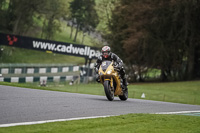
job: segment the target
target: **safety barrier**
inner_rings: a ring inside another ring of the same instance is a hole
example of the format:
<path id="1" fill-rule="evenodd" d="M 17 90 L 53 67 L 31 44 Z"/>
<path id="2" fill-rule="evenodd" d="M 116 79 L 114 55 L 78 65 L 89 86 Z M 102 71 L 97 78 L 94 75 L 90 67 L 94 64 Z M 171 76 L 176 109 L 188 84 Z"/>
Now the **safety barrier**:
<path id="1" fill-rule="evenodd" d="M 44 81 L 53 82 L 67 81 L 74 80 L 78 79 L 82 81 L 84 80 L 84 77 L 88 76 L 89 78 L 89 80 L 93 80 L 94 75 L 93 74 L 93 64 L 90 65 L 90 69 L 89 70 L 84 66 L 69 66 L 65 64 L 52 64 L 50 65 L 40 64 L 0 64 L 0 81 L 9 82 L 17 82 L 21 83 L 28 82 L 40 82 Z M 86 73 L 90 72 L 89 73 L 89 74 Z"/>

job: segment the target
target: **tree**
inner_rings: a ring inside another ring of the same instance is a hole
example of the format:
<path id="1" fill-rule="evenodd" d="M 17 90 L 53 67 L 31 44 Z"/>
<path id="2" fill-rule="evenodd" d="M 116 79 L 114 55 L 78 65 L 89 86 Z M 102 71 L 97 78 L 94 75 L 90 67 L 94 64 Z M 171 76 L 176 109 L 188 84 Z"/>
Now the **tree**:
<path id="1" fill-rule="evenodd" d="M 158 18 L 154 22 L 150 24 L 151 29 L 148 35 L 155 40 L 160 40 L 164 46 L 164 53 L 166 53 L 163 58 L 164 62 L 160 63 L 162 67 L 162 73 L 164 77 L 172 77 L 171 73 L 174 72 L 173 78 L 176 79 L 176 75 L 178 75 L 179 80 L 186 79 L 191 79 L 195 78 L 195 67 L 195 55 L 195 51 L 199 51 L 198 47 L 199 45 L 199 36 L 200 28 L 197 22 L 200 18 L 199 13 L 200 10 L 199 1 L 195 0 L 191 0 L 189 1 L 185 0 L 181 1 L 177 0 L 172 2 L 167 3 L 167 4 L 163 2 L 163 6 L 167 8 L 159 8 L 155 10 L 155 17 Z M 166 14 L 162 16 L 163 10 Z M 152 36 L 154 32 L 154 38 Z"/>
<path id="2" fill-rule="evenodd" d="M 74 38 L 74 43 L 76 40 L 79 29 L 81 29 L 85 32 L 87 31 L 91 31 L 92 29 L 96 27 L 99 22 L 98 16 L 95 9 L 94 8 L 95 4 L 94 0 L 75 0 L 70 3 L 71 17 L 72 21 L 73 19 L 73 24 L 75 21 L 76 25 L 76 32 Z"/>
<path id="3" fill-rule="evenodd" d="M 96 5 L 97 5 L 96 8 L 99 15 L 99 17 L 101 21 L 100 23 L 101 23 L 98 27 L 100 28 L 98 29 L 102 31 L 102 34 L 106 34 L 104 33 L 109 31 L 106 30 L 108 30 L 108 26 L 112 23 L 111 22 L 112 13 L 116 5 L 118 4 L 119 0 L 98 0 Z"/>
<path id="4" fill-rule="evenodd" d="M 36 1 L 18 0 L 10 0 L 9 5 L 7 12 L 7 28 L 11 30 L 12 33 L 17 34 L 25 34 L 26 31 L 30 29 L 29 28 L 33 26 L 34 21 L 33 20 L 34 13 L 41 7 L 41 4 L 43 4 L 43 1 Z"/>
<path id="5" fill-rule="evenodd" d="M 68 1 L 62 0 L 53 1 L 55 0 L 48 0 L 50 1 L 46 1 L 46 5 L 45 6 L 41 12 L 42 13 L 44 17 L 43 26 L 41 37 L 44 37 L 46 39 L 52 39 L 54 35 L 56 32 L 61 30 L 60 28 L 60 24 L 61 18 L 64 18 L 68 12 Z"/>
<path id="6" fill-rule="evenodd" d="M 199 12 L 200 10 L 200 5 L 198 0 L 189 0 L 191 1 L 183 0 L 174 0 L 170 1 L 160 0 L 121 0 L 119 5 L 115 8 L 112 17 L 112 22 L 109 27 L 111 32 L 108 36 L 109 36 L 108 40 L 110 43 L 112 48 L 115 52 L 120 54 L 120 56 L 124 58 L 125 62 L 133 69 L 132 74 L 135 71 L 133 65 L 139 68 L 138 72 L 140 77 L 144 67 L 153 68 L 157 68 L 161 69 L 161 78 L 163 81 L 168 79 L 179 80 L 188 79 L 192 79 L 195 77 L 195 73 L 199 73 L 199 70 L 195 69 L 199 64 L 199 44 L 199 34 L 200 30 L 198 22 L 200 18 Z"/>
<path id="7" fill-rule="evenodd" d="M 146 64 L 142 64 L 144 59 L 144 55 L 142 43 L 144 43 L 144 39 L 142 39 L 146 36 L 146 32 L 144 29 L 144 25 L 148 22 L 148 18 L 151 15 L 148 7 L 148 3 L 145 3 L 145 0 L 141 1 L 138 1 L 126 0 L 124 1 L 120 1 L 120 3 L 115 9 L 113 12 L 112 17 L 112 22 L 109 27 L 111 32 L 108 36 L 108 40 L 110 45 L 111 45 L 113 51 L 119 55 L 125 62 L 126 64 L 129 68 L 130 73 L 132 73 L 132 78 L 136 78 L 135 72 L 137 71 L 139 74 L 140 80 L 142 80 L 141 77 L 141 73 L 142 65 Z M 133 66 L 138 66 L 136 71 L 136 69 L 137 68 Z"/>
<path id="8" fill-rule="evenodd" d="M 42 37 L 46 38 L 47 39 L 52 39 L 56 31 L 59 31 L 60 25 L 59 26 L 59 22 L 62 17 L 65 17 L 68 12 L 68 7 L 69 1 L 63 0 L 54 1 L 52 0 L 47 1 L 45 0 L 36 1 L 18 0 L 10 0 L 9 2 L 4 0 L 1 0 L 0 3 L 7 3 L 3 5 L 8 5 L 8 7 L 4 8 L 1 6 L 0 10 L 4 9 L 3 10 L 0 14 L 4 19 L 1 21 L 0 26 L 3 27 L 3 31 L 6 32 L 14 33 L 15 34 L 22 35 L 26 34 L 27 36 L 27 32 L 31 33 L 30 32 L 36 24 L 35 24 L 38 19 L 43 20 Z"/>
<path id="9" fill-rule="evenodd" d="M 0 18 L 5 18 L 6 13 L 5 6 L 6 4 L 6 0 L 0 0 Z M 5 19 L 1 19 L 0 24 L 0 28 L 1 30 L 5 30 L 6 25 L 4 24 L 6 24 Z"/>

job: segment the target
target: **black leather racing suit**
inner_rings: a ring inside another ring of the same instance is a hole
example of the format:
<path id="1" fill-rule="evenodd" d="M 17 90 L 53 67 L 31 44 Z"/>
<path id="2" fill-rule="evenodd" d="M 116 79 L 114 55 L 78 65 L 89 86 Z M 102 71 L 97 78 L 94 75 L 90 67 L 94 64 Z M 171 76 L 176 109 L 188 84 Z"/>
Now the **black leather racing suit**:
<path id="1" fill-rule="evenodd" d="M 98 72 L 99 68 L 103 61 L 107 60 L 112 61 L 113 61 L 118 65 L 116 66 L 120 69 L 119 73 L 122 79 L 123 79 L 123 83 L 126 87 L 128 85 L 125 75 L 125 71 L 123 67 L 123 61 L 115 54 L 111 52 L 108 58 L 104 58 L 102 55 L 98 57 L 98 58 L 94 67 L 95 70 L 98 75 Z"/>

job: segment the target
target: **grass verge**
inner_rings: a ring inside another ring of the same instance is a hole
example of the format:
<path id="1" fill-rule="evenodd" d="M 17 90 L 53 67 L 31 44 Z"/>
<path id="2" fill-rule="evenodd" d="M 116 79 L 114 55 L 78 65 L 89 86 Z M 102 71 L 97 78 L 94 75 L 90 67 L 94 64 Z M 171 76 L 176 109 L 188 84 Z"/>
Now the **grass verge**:
<path id="1" fill-rule="evenodd" d="M 104 132 L 109 133 L 122 133 L 120 132 L 132 133 L 136 132 L 137 133 L 141 132 L 142 133 L 181 133 L 187 133 L 191 132 L 193 133 L 197 133 L 200 131 L 200 127 L 199 125 L 200 121 L 200 117 L 191 116 L 173 115 L 169 115 L 147 114 L 127 114 L 129 115 L 124 115 L 105 118 L 90 119 L 82 120 L 67 121 L 63 122 L 58 122 L 42 124 L 23 126 L 0 128 L 0 132 L 3 133 L 8 133 L 6 132 L 13 133 L 47 133 L 45 132 L 62 133 L 66 132 L 69 133 L 100 133 Z"/>
<path id="2" fill-rule="evenodd" d="M 52 62 L 55 63 L 61 63 L 78 64 L 84 64 L 84 58 L 71 56 L 70 55 L 66 55 L 54 53 L 48 53 L 34 50 L 21 48 L 17 48 L 6 46 L 1 46 L 4 50 L 2 54 L 1 56 L 0 54 L 0 62 L 5 63 L 28 63 L 32 64 L 33 63 L 41 64 L 52 64 Z"/>
<path id="3" fill-rule="evenodd" d="M 161 101 L 179 103 L 200 105 L 200 81 L 188 81 L 186 82 L 180 82 L 160 83 L 140 83 L 132 84 L 128 86 L 129 90 L 129 98 L 134 98 L 141 99 L 141 97 L 144 92 L 146 98 L 142 98 L 144 99 L 149 100 Z M 88 94 L 97 95 L 105 95 L 104 92 L 103 86 L 100 84 L 93 83 L 89 84 L 85 84 L 75 85 L 70 86 L 67 82 L 63 83 L 46 83 L 49 85 L 46 87 L 41 87 L 36 83 L 29 83 L 25 84 L 19 83 L 12 83 L 0 82 L 0 85 L 18 86 L 19 87 L 30 88 L 46 90 L 57 91 Z"/>

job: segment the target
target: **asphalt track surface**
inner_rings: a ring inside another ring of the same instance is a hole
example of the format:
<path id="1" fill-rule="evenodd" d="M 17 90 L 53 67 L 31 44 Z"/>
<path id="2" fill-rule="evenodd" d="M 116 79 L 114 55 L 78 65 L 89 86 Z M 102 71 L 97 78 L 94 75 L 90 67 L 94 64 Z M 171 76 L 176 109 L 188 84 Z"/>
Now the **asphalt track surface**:
<path id="1" fill-rule="evenodd" d="M 40 90 L 23 88 L 16 87 L 4 86 L 0 85 L 0 124 L 19 123 L 25 122 L 40 121 L 62 119 L 74 118 L 85 117 L 102 116 L 115 115 L 119 115 L 133 113 L 159 113 L 166 112 L 189 111 L 200 111 L 200 106 L 196 105 L 180 104 L 174 103 L 153 101 L 149 100 L 131 99 L 130 98 L 126 101 L 122 101 L 117 97 L 115 97 L 114 101 L 108 101 L 105 96 L 101 96 L 81 94 L 61 92 Z"/>

